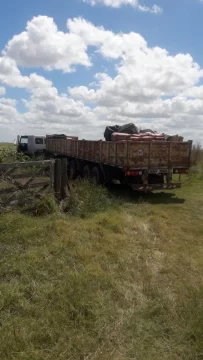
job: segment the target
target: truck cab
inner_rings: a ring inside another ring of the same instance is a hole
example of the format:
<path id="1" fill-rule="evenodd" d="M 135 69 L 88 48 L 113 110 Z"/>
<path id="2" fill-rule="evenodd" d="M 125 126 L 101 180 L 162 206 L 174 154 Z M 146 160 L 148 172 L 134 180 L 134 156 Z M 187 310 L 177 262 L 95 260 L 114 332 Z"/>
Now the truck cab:
<path id="1" fill-rule="evenodd" d="M 46 148 L 46 137 L 42 136 L 26 135 L 18 135 L 17 140 L 17 151 L 20 152 L 24 153 L 26 155 L 31 156 L 40 154 L 45 152 Z"/>

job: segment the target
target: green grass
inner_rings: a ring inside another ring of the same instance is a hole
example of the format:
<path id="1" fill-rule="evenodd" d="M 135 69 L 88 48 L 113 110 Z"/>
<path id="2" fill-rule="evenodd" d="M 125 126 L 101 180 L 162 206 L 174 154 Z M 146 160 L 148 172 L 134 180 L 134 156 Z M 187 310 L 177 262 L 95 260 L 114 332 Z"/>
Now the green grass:
<path id="1" fill-rule="evenodd" d="M 76 180 L 72 185 L 72 189 L 67 200 L 62 204 L 62 208 L 64 212 L 70 215 L 77 216 L 83 218 L 89 217 L 89 216 L 98 212 L 104 211 L 110 208 L 114 208 L 119 205 L 119 200 L 112 196 L 106 188 L 98 186 L 88 181 L 80 180 Z"/>
<path id="2" fill-rule="evenodd" d="M 94 207 L 87 194 L 82 196 L 92 209 L 87 218 L 83 208 L 76 206 L 77 190 L 72 200 L 72 216 L 57 214 L 41 217 L 33 217 L 17 213 L 5 214 L 0 217 L 0 359 L 7 360 L 133 360 L 203 360 L 203 191 L 201 174 L 186 179 L 184 187 L 174 193 L 159 193 L 140 197 L 139 201 L 127 195 L 124 190 L 117 193 L 121 202 L 106 206 L 106 199 L 102 204 L 100 211 L 98 206 Z M 99 205 L 99 194 L 97 200 Z"/>
<path id="3" fill-rule="evenodd" d="M 9 143 L 0 143 L 0 163 L 9 163 L 23 161 L 28 161 L 29 159 L 28 157 L 20 153 L 17 153 L 16 149 L 17 151 L 16 145 Z"/>
<path id="4" fill-rule="evenodd" d="M 0 143 L 0 150 L 3 149 L 11 149 L 15 148 L 15 144 L 9 143 Z"/>

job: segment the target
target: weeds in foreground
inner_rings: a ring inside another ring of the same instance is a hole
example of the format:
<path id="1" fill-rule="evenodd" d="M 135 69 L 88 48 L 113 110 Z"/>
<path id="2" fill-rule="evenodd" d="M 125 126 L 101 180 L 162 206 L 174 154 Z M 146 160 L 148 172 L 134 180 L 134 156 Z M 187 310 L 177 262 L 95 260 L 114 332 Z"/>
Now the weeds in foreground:
<path id="1" fill-rule="evenodd" d="M 84 218 L 91 214 L 93 214 L 100 211 L 104 211 L 116 204 L 115 201 L 110 194 L 106 188 L 101 186 L 96 185 L 88 181 L 78 180 L 72 186 L 71 191 L 67 200 L 62 203 L 62 208 L 64 212 L 72 215 L 77 216 Z"/>
<path id="2" fill-rule="evenodd" d="M 54 196 L 51 194 L 49 194 L 47 195 L 41 199 L 35 200 L 34 205 L 32 209 L 32 213 L 36 216 L 43 216 L 53 214 L 55 214 L 59 212 L 59 208 Z"/>
<path id="3" fill-rule="evenodd" d="M 42 154 L 34 155 L 31 157 L 30 157 L 26 155 L 21 152 L 17 152 L 17 149 L 15 145 L 12 145 L 8 146 L 0 147 L 0 163 L 12 163 L 16 162 L 35 161 L 40 161 L 45 160 L 45 154 Z"/>
<path id="4" fill-rule="evenodd" d="M 30 158 L 22 153 L 18 153 L 15 146 L 11 147 L 5 148 L 7 147 L 0 148 L 0 163 L 6 163 L 19 162 L 30 161 Z"/>
<path id="5" fill-rule="evenodd" d="M 55 198 L 53 193 L 50 193 L 42 195 L 36 194 L 27 190 L 19 192 L 16 198 L 16 205 L 14 204 L 12 208 L 14 208 L 21 212 L 25 213 L 26 212 L 35 216 L 43 216 L 52 214 L 61 213 L 82 218 L 85 218 L 89 216 L 98 212 L 102 212 L 107 210 L 110 208 L 112 209 L 116 207 L 118 208 L 119 202 L 115 200 L 106 188 L 97 186 L 89 182 L 80 180 L 75 182 L 71 187 L 71 191 L 68 195 L 67 198 L 59 203 Z"/>
<path id="6" fill-rule="evenodd" d="M 191 162 L 192 166 L 193 166 L 197 165 L 203 161 L 203 151 L 202 147 L 200 143 L 196 143 L 198 144 L 193 145 L 191 156 Z"/>

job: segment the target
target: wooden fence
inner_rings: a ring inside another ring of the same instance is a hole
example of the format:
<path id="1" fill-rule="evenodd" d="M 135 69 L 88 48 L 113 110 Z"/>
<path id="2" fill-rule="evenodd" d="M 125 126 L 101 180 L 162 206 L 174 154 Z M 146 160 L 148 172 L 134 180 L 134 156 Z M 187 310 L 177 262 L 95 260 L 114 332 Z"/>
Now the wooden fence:
<path id="1" fill-rule="evenodd" d="M 24 193 L 27 197 L 31 196 L 34 198 L 41 198 L 50 192 L 54 193 L 57 199 L 60 200 L 64 199 L 67 195 L 67 189 L 69 189 L 67 170 L 67 159 L 55 159 L 57 160 L 36 161 L 16 163 L 0 164 L 0 213 L 18 204 L 20 196 Z"/>

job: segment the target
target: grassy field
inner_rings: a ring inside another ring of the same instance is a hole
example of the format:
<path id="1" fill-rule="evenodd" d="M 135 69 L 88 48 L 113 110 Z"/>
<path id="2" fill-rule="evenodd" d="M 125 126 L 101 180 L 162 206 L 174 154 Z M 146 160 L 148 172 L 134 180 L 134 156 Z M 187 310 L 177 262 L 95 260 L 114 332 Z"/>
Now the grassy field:
<path id="1" fill-rule="evenodd" d="M 185 178 L 183 188 L 174 192 L 157 193 L 136 197 L 129 196 L 126 190 L 115 185 L 108 194 L 106 190 L 78 183 L 75 188 L 68 203 L 62 204 L 66 214 L 54 204 L 52 199 L 37 204 L 37 215 L 49 211 L 54 214 L 39 217 L 16 213 L 0 215 L 0 359 L 5 360 L 157 360 L 203 360 L 203 168 L 200 164 L 192 170 L 192 175 Z M 6 161 L 12 161 L 14 147 L 7 145 Z M 0 149 L 5 149 L 5 143 Z"/>
<path id="2" fill-rule="evenodd" d="M 0 222 L 0 359 L 5 360 L 151 360 L 203 360 L 203 179 L 200 174 L 186 180 L 183 188 L 173 193 L 161 193 L 145 196 L 137 199 L 128 196 L 124 190 L 114 190 L 119 201 L 107 202 L 101 211 L 96 212 L 101 193 L 95 201 L 88 199 L 82 201 L 75 214 L 70 216 L 57 213 L 44 217 L 33 217 L 16 213 L 1 215 Z M 87 202 L 95 215 L 86 216 L 85 209 Z"/>
<path id="3" fill-rule="evenodd" d="M 7 149 L 5 150 L 10 149 L 14 149 L 15 148 L 15 144 L 9 143 L 0 143 L 0 150 Z"/>

